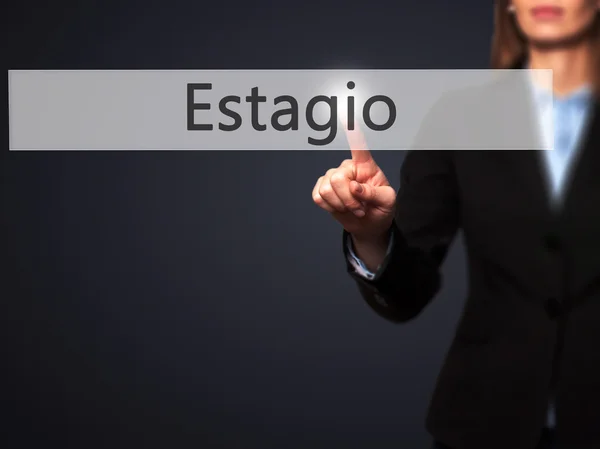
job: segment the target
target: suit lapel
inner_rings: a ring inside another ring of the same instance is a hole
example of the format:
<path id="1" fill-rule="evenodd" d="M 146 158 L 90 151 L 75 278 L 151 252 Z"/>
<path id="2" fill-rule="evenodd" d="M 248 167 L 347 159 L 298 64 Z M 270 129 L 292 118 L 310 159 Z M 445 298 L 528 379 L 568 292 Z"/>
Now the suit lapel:
<path id="1" fill-rule="evenodd" d="M 544 158 L 543 150 L 517 150 L 504 152 L 514 170 L 517 182 L 523 186 L 525 195 L 529 195 L 532 202 L 532 206 L 553 215 L 562 215 L 577 202 L 577 195 L 585 195 L 586 186 L 595 179 L 600 181 L 600 101 L 596 100 L 591 107 L 586 125 L 582 133 L 577 154 L 571 164 L 565 183 L 561 200 L 557 203 L 553 200 L 550 187 L 551 182 Z M 537 114 L 536 110 L 532 111 L 532 115 Z M 538 126 L 536 121 L 532 126 Z"/>
<path id="2" fill-rule="evenodd" d="M 600 182 L 600 102 L 596 101 L 591 108 L 586 126 L 581 137 L 577 154 L 572 162 L 563 187 L 563 193 L 560 201 L 556 202 L 552 198 L 549 175 L 544 158 L 543 150 L 530 150 L 507 152 L 516 175 L 521 181 L 529 193 L 524 193 L 531 195 L 532 206 L 551 214 L 561 216 L 567 213 L 568 209 L 575 206 L 580 195 L 585 195 L 586 187 L 595 180 Z"/>
<path id="3" fill-rule="evenodd" d="M 570 294 L 575 305 L 586 299 L 586 292 L 600 285 L 600 258 L 598 232 L 600 225 L 600 216 L 597 211 L 600 203 L 600 109 L 597 101 L 591 110 L 586 129 L 582 138 L 578 158 L 573 167 L 571 181 L 558 222 L 566 251 L 564 255 L 569 263 L 568 281 L 570 285 Z"/>
<path id="4" fill-rule="evenodd" d="M 580 145 L 576 158 L 573 162 L 565 187 L 564 206 L 565 211 L 576 204 L 579 196 L 586 195 L 585 190 L 595 181 L 600 181 L 600 101 L 595 101 L 591 107 L 587 123 L 580 140 Z"/>
<path id="5" fill-rule="evenodd" d="M 523 150 L 503 151 L 503 158 L 506 158 L 514 177 L 514 181 L 520 187 L 523 197 L 528 199 L 532 208 L 543 214 L 552 212 L 548 187 L 550 180 L 545 165 L 544 152 L 549 150 L 534 149 L 532 150 Z M 516 84 L 511 87 L 518 90 L 517 96 L 530 99 L 520 107 L 527 105 L 528 109 L 527 113 L 517 113 L 515 119 L 522 120 L 524 116 L 528 122 L 510 125 L 515 129 L 530 129 L 532 133 L 531 140 L 541 141 L 541 132 L 538 108 L 535 102 L 529 83 L 526 79 L 519 78 Z M 508 121 L 514 119 L 510 117 L 506 117 Z M 524 68 L 518 65 L 517 69 Z"/>

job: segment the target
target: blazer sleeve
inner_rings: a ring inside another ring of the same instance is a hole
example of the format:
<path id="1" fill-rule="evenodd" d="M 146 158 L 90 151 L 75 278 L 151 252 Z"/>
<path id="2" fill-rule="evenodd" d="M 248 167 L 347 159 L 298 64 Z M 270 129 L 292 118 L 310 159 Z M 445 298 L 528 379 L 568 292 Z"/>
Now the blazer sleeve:
<path id="1" fill-rule="evenodd" d="M 414 318 L 428 305 L 438 292 L 441 286 L 441 278 L 440 267 L 459 227 L 459 213 L 458 190 L 453 162 L 453 151 L 447 150 L 408 151 L 400 172 L 400 187 L 397 195 L 394 221 L 390 230 L 393 236 L 391 249 L 373 279 L 369 280 L 355 272 L 354 267 L 349 263 L 348 242 L 350 235 L 344 230 L 343 247 L 348 271 L 357 283 L 360 293 L 370 307 L 381 316 L 393 322 L 405 322 Z"/>

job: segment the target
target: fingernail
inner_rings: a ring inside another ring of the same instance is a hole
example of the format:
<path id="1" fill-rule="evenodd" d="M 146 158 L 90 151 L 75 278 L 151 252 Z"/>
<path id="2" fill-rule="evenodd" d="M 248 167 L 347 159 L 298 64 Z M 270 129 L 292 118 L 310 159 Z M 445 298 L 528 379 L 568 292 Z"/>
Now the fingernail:
<path id="1" fill-rule="evenodd" d="M 359 193 L 362 193 L 363 192 L 363 188 L 361 184 L 359 183 L 357 183 L 356 191 Z"/>
<path id="2" fill-rule="evenodd" d="M 362 217 L 366 214 L 365 213 L 363 210 L 359 209 L 357 210 L 355 210 L 354 213 L 357 217 Z"/>

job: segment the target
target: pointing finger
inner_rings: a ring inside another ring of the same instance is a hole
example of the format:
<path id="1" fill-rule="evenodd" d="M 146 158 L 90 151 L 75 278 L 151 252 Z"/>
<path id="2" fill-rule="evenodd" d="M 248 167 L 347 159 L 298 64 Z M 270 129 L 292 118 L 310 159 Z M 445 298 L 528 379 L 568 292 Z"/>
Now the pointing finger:
<path id="1" fill-rule="evenodd" d="M 353 161 L 357 163 L 363 163 L 367 162 L 372 161 L 372 156 L 367 144 L 363 133 L 360 129 L 356 123 L 353 130 L 349 130 L 345 125 L 344 127 L 346 135 L 350 148 Z"/>

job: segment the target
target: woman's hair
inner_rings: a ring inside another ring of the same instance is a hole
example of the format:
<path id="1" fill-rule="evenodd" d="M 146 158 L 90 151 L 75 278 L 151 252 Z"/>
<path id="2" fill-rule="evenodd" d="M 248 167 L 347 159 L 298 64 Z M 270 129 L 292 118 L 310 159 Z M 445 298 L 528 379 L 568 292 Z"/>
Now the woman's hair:
<path id="1" fill-rule="evenodd" d="M 524 63 L 527 56 L 527 45 L 525 40 L 517 25 L 514 15 L 508 9 L 511 0 L 494 0 L 494 32 L 492 40 L 491 59 L 491 69 L 506 69 L 519 68 Z M 591 33 L 591 37 L 596 43 L 594 47 L 596 49 L 595 60 L 596 74 L 595 83 L 596 91 L 600 93 L 600 14 L 597 14 Z"/>

